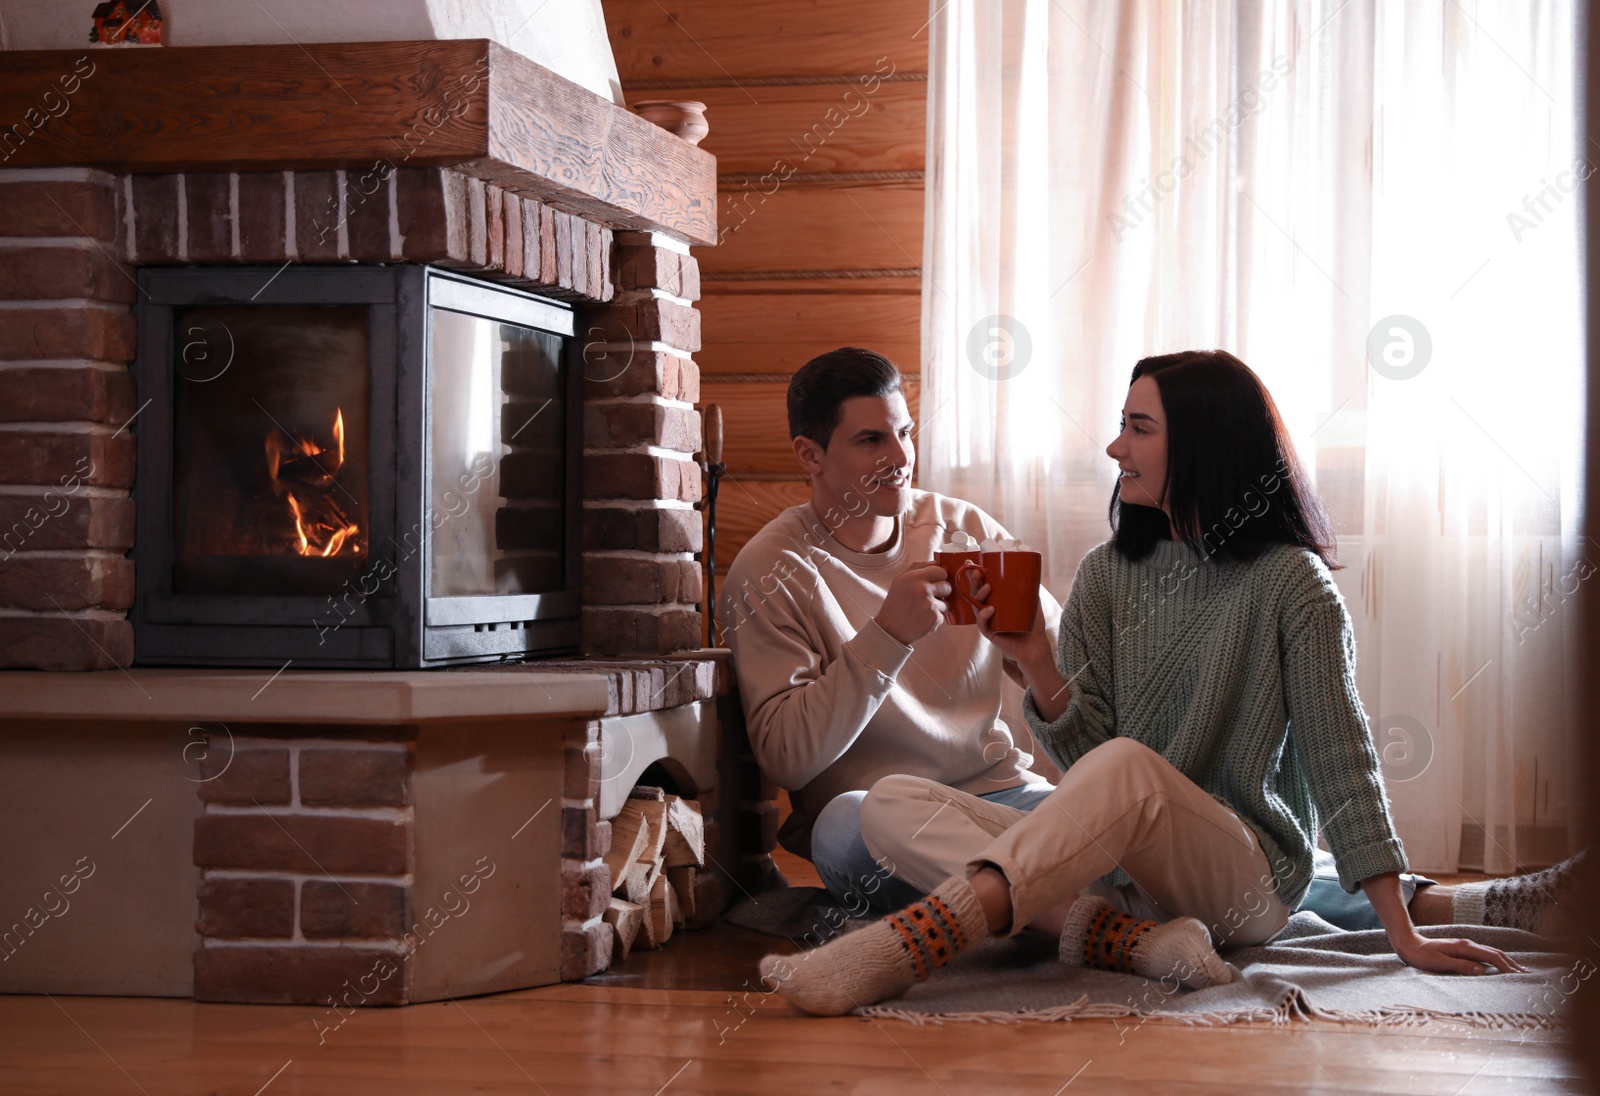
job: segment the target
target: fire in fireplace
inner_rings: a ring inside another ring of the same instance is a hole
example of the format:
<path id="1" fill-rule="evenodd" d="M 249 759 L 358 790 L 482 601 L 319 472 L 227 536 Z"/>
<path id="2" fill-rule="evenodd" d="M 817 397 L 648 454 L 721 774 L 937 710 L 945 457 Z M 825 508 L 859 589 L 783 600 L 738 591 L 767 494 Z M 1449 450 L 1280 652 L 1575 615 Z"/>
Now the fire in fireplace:
<path id="1" fill-rule="evenodd" d="M 425 266 L 142 271 L 137 374 L 144 411 L 138 420 L 136 661 L 146 664 L 361 666 L 405 668 L 553 653 L 577 647 L 579 615 L 579 405 L 570 308 L 556 302 Z"/>
<path id="2" fill-rule="evenodd" d="M 278 431 L 269 433 L 266 446 L 269 477 L 287 502 L 294 519 L 294 549 L 299 555 L 325 558 L 337 555 L 347 547 L 351 554 L 361 554 L 361 543 L 355 539 L 362 527 L 353 523 L 333 490 L 344 464 L 344 426 L 342 409 L 336 409 L 333 426 L 333 447 L 327 451 L 305 438 L 290 438 Z"/>
<path id="3" fill-rule="evenodd" d="M 173 593 L 197 595 L 331 595 L 357 576 L 369 551 L 368 427 L 370 346 L 364 307 L 343 305 L 201 305 L 173 309 L 172 325 L 181 340 L 173 366 Z"/>

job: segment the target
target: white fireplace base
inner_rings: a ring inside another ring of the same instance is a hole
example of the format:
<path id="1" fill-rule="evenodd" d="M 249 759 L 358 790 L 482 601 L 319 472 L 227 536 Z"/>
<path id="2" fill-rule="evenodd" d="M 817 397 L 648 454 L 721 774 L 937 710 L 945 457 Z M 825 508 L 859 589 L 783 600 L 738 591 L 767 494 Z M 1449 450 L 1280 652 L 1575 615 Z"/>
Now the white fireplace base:
<path id="1" fill-rule="evenodd" d="M 410 891 L 408 923 L 419 919 L 484 856 L 497 868 L 470 900 L 472 907 L 441 927 L 412 956 L 406 1000 L 422 1000 L 547 984 L 560 978 L 560 856 L 565 751 L 572 736 L 608 709 L 605 674 L 471 671 L 422 673 L 280 673 L 180 670 L 73 674 L 7 673 L 0 676 L 0 926 L 0 991 L 191 997 L 196 991 L 196 952 L 210 944 L 198 931 L 197 823 L 209 810 L 199 793 L 203 754 L 224 724 L 241 752 L 281 741 L 251 735 L 265 726 L 329 747 L 361 745 L 363 724 L 414 727 L 408 807 L 326 812 L 341 817 L 403 818 L 410 824 L 410 870 L 397 878 Z M 386 947 L 391 941 L 304 941 L 297 920 L 294 938 L 227 946 Z M 290 815 L 300 807 L 223 807 L 227 813 Z M 363 873 L 337 869 L 327 876 L 349 885 Z M 324 875 L 310 870 L 295 878 L 320 882 Z M 331 997 L 342 988 L 336 978 L 325 989 Z"/>

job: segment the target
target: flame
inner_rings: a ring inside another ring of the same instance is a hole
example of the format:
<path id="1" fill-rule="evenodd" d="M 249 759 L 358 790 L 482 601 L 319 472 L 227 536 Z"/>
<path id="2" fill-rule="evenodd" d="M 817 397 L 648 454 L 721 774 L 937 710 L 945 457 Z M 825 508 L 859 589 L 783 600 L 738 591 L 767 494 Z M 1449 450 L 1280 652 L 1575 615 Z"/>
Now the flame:
<path id="1" fill-rule="evenodd" d="M 335 448 L 331 454 L 309 438 L 288 438 L 276 430 L 268 434 L 265 445 L 269 475 L 276 491 L 285 496 L 294 519 L 294 540 L 290 546 L 300 555 L 310 557 L 329 557 L 339 554 L 348 543 L 352 552 L 360 553 L 360 544 L 351 540 L 361 529 L 349 520 L 330 489 L 344 462 L 345 452 L 345 431 L 341 409 L 336 409 L 333 430 Z"/>
<path id="2" fill-rule="evenodd" d="M 289 505 L 294 515 L 296 532 L 298 539 L 298 552 L 302 555 L 312 555 L 305 529 L 302 511 L 297 499 L 291 491 L 288 496 Z"/>

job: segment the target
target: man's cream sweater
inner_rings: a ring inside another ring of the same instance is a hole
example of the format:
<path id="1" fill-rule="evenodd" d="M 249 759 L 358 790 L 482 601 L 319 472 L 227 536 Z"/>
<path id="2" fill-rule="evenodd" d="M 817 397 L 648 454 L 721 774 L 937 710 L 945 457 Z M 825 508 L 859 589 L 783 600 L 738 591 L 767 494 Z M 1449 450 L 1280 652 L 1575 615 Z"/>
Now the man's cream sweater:
<path id="1" fill-rule="evenodd" d="M 998 523 L 973 505 L 929 492 L 915 491 L 887 551 L 859 553 L 839 543 L 811 504 L 796 505 L 776 517 L 745 546 L 731 567 L 719 600 L 719 620 L 731 647 L 754 754 L 766 774 L 789 791 L 793 812 L 779 834 L 784 848 L 809 857 L 811 828 L 819 811 L 838 793 L 869 788 L 880 777 L 892 774 L 921 775 L 977 795 L 1040 780 L 1027 770 L 1033 758 L 1016 745 L 1011 730 L 999 716 L 1003 658 L 974 626 L 940 626 L 908 648 L 887 634 L 874 621 L 892 582 L 910 567 L 931 560 L 935 549 L 959 529 L 979 539 L 1008 535 Z M 1041 598 L 1052 634 L 1061 609 L 1043 590 Z"/>

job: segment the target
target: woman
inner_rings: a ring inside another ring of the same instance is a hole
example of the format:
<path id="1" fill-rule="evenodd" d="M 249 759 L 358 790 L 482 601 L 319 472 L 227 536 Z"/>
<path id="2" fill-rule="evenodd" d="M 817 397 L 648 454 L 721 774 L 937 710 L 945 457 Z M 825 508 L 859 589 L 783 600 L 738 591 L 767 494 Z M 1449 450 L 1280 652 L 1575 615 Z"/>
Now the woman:
<path id="1" fill-rule="evenodd" d="M 867 846 L 900 877 L 931 892 L 919 902 L 795 961 L 772 955 L 761 966 L 791 1001 L 810 1012 L 834 1015 L 896 995 L 987 936 L 1033 928 L 1060 935 L 1062 961 L 1177 979 L 1196 989 L 1230 979 L 1212 945 L 1258 945 L 1280 931 L 1310 885 L 1317 834 L 1327 837 L 1345 890 L 1366 892 L 1400 960 L 1422 970 L 1464 973 L 1522 969 L 1504 953 L 1464 940 L 1426 940 L 1412 924 L 1398 881 L 1405 864 L 1355 683 L 1352 627 L 1332 577 L 1332 535 L 1269 394 L 1249 367 L 1223 351 L 1194 351 L 1143 359 L 1135 366 L 1118 437 L 1106 450 L 1122 471 L 1109 508 L 1114 539 L 1093 549 L 1081 563 L 1061 622 L 1058 666 L 1040 619 L 1026 635 L 992 632 L 993 606 L 979 613 L 984 635 L 1018 666 L 1029 688 L 1023 710 L 1038 741 L 1065 772 L 1055 791 L 1031 813 L 1012 810 L 918 777 L 890 776 L 875 785 L 861 809 Z"/>

